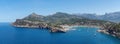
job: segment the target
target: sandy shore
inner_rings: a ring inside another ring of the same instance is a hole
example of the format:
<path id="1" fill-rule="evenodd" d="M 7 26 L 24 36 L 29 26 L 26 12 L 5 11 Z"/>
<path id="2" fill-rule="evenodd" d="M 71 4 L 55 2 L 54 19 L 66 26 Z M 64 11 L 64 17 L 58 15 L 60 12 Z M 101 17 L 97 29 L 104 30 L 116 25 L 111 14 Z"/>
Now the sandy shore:
<path id="1" fill-rule="evenodd" d="M 100 26 L 96 26 L 88 25 L 71 25 L 73 26 L 65 25 L 60 25 L 65 29 L 63 30 L 67 31 L 74 27 L 90 27 L 101 28 Z"/>

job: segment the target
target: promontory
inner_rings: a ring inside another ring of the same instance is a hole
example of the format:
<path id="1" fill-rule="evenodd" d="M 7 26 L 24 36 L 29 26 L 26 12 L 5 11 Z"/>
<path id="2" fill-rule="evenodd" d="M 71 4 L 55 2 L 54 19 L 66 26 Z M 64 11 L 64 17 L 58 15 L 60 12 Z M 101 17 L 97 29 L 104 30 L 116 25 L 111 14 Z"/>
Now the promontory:
<path id="1" fill-rule="evenodd" d="M 40 28 L 44 29 L 45 28 L 50 30 L 50 32 L 66 32 L 67 30 L 66 26 L 71 26 L 78 25 L 79 27 L 79 25 L 94 26 L 103 26 L 103 24 L 110 23 L 111 25 L 112 22 L 101 20 L 91 19 L 87 18 L 77 15 L 71 14 L 60 12 L 56 12 L 56 13 L 51 15 L 45 16 L 39 15 L 35 13 L 33 13 L 29 15 L 28 16 L 21 19 L 17 19 L 13 24 L 13 26 L 18 27 L 33 28 L 38 28 L 42 29 Z"/>

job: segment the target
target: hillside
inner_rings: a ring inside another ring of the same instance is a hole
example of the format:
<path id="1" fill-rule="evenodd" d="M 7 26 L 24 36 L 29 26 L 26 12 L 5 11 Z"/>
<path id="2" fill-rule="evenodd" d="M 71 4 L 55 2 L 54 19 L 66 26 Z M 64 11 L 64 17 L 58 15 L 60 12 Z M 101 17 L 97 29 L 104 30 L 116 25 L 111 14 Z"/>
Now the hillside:
<path id="1" fill-rule="evenodd" d="M 100 30 L 98 30 L 98 31 L 103 33 L 112 35 L 112 36 L 120 38 L 120 23 L 116 23 L 118 24 L 104 24 Z"/>
<path id="2" fill-rule="evenodd" d="M 17 27 L 22 27 L 35 28 L 47 28 L 51 30 L 53 32 L 58 32 L 56 31 L 65 32 L 66 31 L 65 27 L 62 27 L 65 25 L 69 26 L 76 25 L 89 25 L 96 26 L 100 26 L 105 23 L 112 23 L 112 22 L 100 20 L 90 19 L 80 16 L 70 14 L 61 12 L 56 12 L 55 14 L 46 16 L 39 15 L 35 13 L 33 13 L 22 19 L 18 19 L 12 24 Z M 62 24 L 63 26 L 61 26 Z"/>

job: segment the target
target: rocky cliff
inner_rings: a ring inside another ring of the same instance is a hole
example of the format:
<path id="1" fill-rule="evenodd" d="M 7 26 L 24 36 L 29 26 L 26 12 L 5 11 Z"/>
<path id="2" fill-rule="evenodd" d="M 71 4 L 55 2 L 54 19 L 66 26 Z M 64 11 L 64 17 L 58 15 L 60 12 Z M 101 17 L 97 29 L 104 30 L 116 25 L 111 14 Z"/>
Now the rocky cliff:
<path id="1" fill-rule="evenodd" d="M 46 28 L 50 29 L 51 32 L 66 32 L 65 28 L 60 25 L 69 25 L 67 26 L 72 25 L 90 25 L 101 26 L 103 24 L 108 22 L 109 21 L 98 20 L 90 19 L 80 16 L 69 14 L 68 13 L 56 12 L 55 14 L 46 16 L 38 15 L 35 13 L 33 13 L 22 19 L 18 19 L 12 24 L 16 27 L 22 27 L 35 28 Z M 110 21 L 109 23 L 111 23 Z"/>

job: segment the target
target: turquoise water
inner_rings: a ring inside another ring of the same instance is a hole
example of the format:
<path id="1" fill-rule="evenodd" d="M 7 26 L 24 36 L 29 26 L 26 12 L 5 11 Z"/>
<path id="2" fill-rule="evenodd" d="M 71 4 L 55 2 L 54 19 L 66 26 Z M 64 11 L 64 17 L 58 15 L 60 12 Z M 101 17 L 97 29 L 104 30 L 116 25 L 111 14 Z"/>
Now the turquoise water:
<path id="1" fill-rule="evenodd" d="M 23 28 L 16 28 L 10 25 L 10 23 L 0 23 L 0 44 L 120 44 L 120 39 L 114 37 L 104 34 L 97 32 L 95 31 L 99 29 L 97 28 L 83 27 L 75 27 L 71 29 L 71 30 L 66 33 L 49 33 L 49 31 L 45 29 L 37 29 Z"/>

